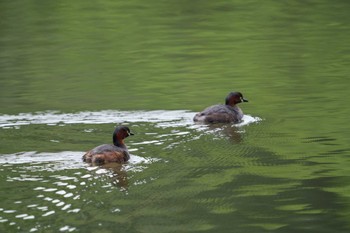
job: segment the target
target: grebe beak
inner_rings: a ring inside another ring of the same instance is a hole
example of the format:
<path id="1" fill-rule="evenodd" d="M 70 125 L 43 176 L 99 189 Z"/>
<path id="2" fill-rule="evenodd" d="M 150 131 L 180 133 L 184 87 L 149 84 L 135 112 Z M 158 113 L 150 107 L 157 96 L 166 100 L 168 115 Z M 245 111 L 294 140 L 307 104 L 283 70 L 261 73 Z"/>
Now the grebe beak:
<path id="1" fill-rule="evenodd" d="M 243 98 L 244 97 L 241 97 L 241 101 L 244 102 L 250 102 L 248 100 Z"/>
<path id="2" fill-rule="evenodd" d="M 128 132 L 128 136 L 131 136 L 135 134 L 131 132 Z"/>

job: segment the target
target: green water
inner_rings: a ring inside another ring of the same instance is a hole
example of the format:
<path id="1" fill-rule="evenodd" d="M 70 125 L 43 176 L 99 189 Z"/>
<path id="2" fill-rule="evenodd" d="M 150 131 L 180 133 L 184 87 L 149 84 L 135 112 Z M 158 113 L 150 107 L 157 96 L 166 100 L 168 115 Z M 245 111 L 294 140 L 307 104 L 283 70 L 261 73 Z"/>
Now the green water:
<path id="1" fill-rule="evenodd" d="M 179 1 L 18 1 L 0 1 L 0 232 L 279 232 L 350 232 L 349 120 L 350 109 L 348 103 L 350 64 L 350 18 L 348 1 L 213 1 L 206 0 Z M 80 158 L 85 151 L 97 145 L 111 142 L 111 134 L 116 124 L 126 124 L 136 133 L 126 141 L 136 161 L 127 165 L 104 168 L 92 168 L 82 163 Z M 229 91 L 241 91 L 250 102 L 240 105 L 245 114 L 255 119 L 239 126 L 226 125 L 204 126 L 192 124 L 191 117 L 197 112 L 212 104 L 222 103 Z M 116 118 L 111 120 L 104 110 L 111 110 Z M 95 122 L 88 119 L 93 114 Z"/>

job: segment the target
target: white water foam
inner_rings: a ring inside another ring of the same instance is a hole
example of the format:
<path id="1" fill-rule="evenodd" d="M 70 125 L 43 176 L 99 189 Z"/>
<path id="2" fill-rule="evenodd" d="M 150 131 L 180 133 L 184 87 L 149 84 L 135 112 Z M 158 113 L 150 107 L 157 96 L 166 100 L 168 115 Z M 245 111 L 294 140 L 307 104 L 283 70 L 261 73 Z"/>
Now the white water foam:
<path id="1" fill-rule="evenodd" d="M 131 123 L 140 122 L 145 122 L 154 123 L 159 127 L 170 127 L 193 126 L 193 117 L 196 113 L 185 110 L 172 110 L 142 111 L 128 111 L 106 110 L 93 112 L 88 111 L 73 113 L 61 113 L 57 111 L 51 111 L 31 113 L 21 113 L 17 115 L 0 115 L 0 128 L 17 128 L 24 125 L 37 124 L 55 125 L 74 124 L 92 124 L 123 123 L 127 122 Z M 253 117 L 245 114 L 241 123 L 234 125 L 238 127 L 250 124 L 262 120 L 258 117 Z"/>
<path id="2" fill-rule="evenodd" d="M 33 124 L 59 125 L 72 124 L 103 124 L 112 123 L 119 124 L 128 122 L 129 123 L 144 122 L 153 123 L 155 127 L 167 128 L 180 127 L 185 127 L 205 132 L 208 130 L 207 126 L 202 124 L 194 124 L 193 120 L 194 112 L 183 110 L 177 110 L 167 111 L 163 110 L 155 111 L 129 111 L 103 110 L 105 111 L 92 112 L 62 113 L 56 111 L 52 111 L 31 113 L 21 113 L 17 115 L 0 115 L 0 128 L 18 128 L 22 126 Z M 84 152 L 69 151 L 65 151 L 53 153 L 49 152 L 38 153 L 33 150 L 28 152 L 20 152 L 12 154 L 2 154 L 0 157 L 0 164 L 26 164 L 55 163 L 55 170 L 71 168 L 81 168 L 83 165 L 81 158 Z M 134 168 L 141 164 L 153 163 L 160 159 L 154 158 L 145 158 L 135 155 L 131 155 L 131 158 L 126 168 Z M 238 127 L 244 126 L 261 120 L 261 118 L 244 115 L 243 121 L 235 126 Z M 165 134 L 157 137 L 175 136 L 184 135 L 190 133 L 175 130 L 170 134 Z M 158 140 L 153 140 L 133 144 L 135 145 L 142 144 L 163 144 Z M 169 147 L 173 146 L 172 143 Z"/>
<path id="3" fill-rule="evenodd" d="M 82 168 L 88 164 L 82 162 L 82 157 L 85 152 L 74 151 L 50 152 L 43 152 L 39 153 L 35 151 L 30 151 L 28 152 L 20 152 L 12 154 L 2 154 L 0 157 L 0 164 L 33 164 L 31 165 L 49 163 L 54 163 L 58 166 L 55 166 L 55 170 L 71 169 Z M 146 158 L 131 154 L 130 159 L 126 165 L 124 165 L 128 168 L 137 165 L 148 164 L 159 161 L 162 159 L 154 158 Z"/>

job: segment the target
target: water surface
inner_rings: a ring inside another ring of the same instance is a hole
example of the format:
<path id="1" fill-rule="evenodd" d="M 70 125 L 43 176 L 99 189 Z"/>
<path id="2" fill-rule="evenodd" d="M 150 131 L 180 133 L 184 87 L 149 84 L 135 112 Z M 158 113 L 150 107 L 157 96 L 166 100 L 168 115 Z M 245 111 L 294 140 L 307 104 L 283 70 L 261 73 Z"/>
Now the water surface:
<path id="1" fill-rule="evenodd" d="M 348 1 L 190 1 L 59 1 L 15 1 L 1 1 L 0 47 L 0 232 L 240 232 L 349 232 L 350 203 L 349 150 L 348 97 L 350 66 Z M 129 164 L 92 167 L 80 161 L 84 152 L 100 144 L 110 143 L 114 127 L 120 124 L 128 125 L 136 135 L 125 140 L 132 155 Z M 197 125 L 191 121 L 194 114 L 212 104 L 223 103 L 225 96 L 231 91 L 241 91 L 250 102 L 240 105 L 246 115 L 242 124 Z"/>

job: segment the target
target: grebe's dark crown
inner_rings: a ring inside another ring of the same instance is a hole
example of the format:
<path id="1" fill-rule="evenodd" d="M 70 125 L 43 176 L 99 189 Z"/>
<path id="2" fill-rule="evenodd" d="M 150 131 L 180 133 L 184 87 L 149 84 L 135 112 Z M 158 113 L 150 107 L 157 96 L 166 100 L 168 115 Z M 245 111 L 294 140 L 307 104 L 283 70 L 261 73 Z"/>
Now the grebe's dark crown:
<path id="1" fill-rule="evenodd" d="M 240 100 L 235 102 L 237 103 L 244 102 L 248 102 L 248 100 L 243 97 L 242 93 L 238 92 L 232 92 L 228 94 L 225 100 L 225 104 L 228 105 L 230 105 L 230 103 L 232 100 L 230 99 L 235 98 Z"/>

